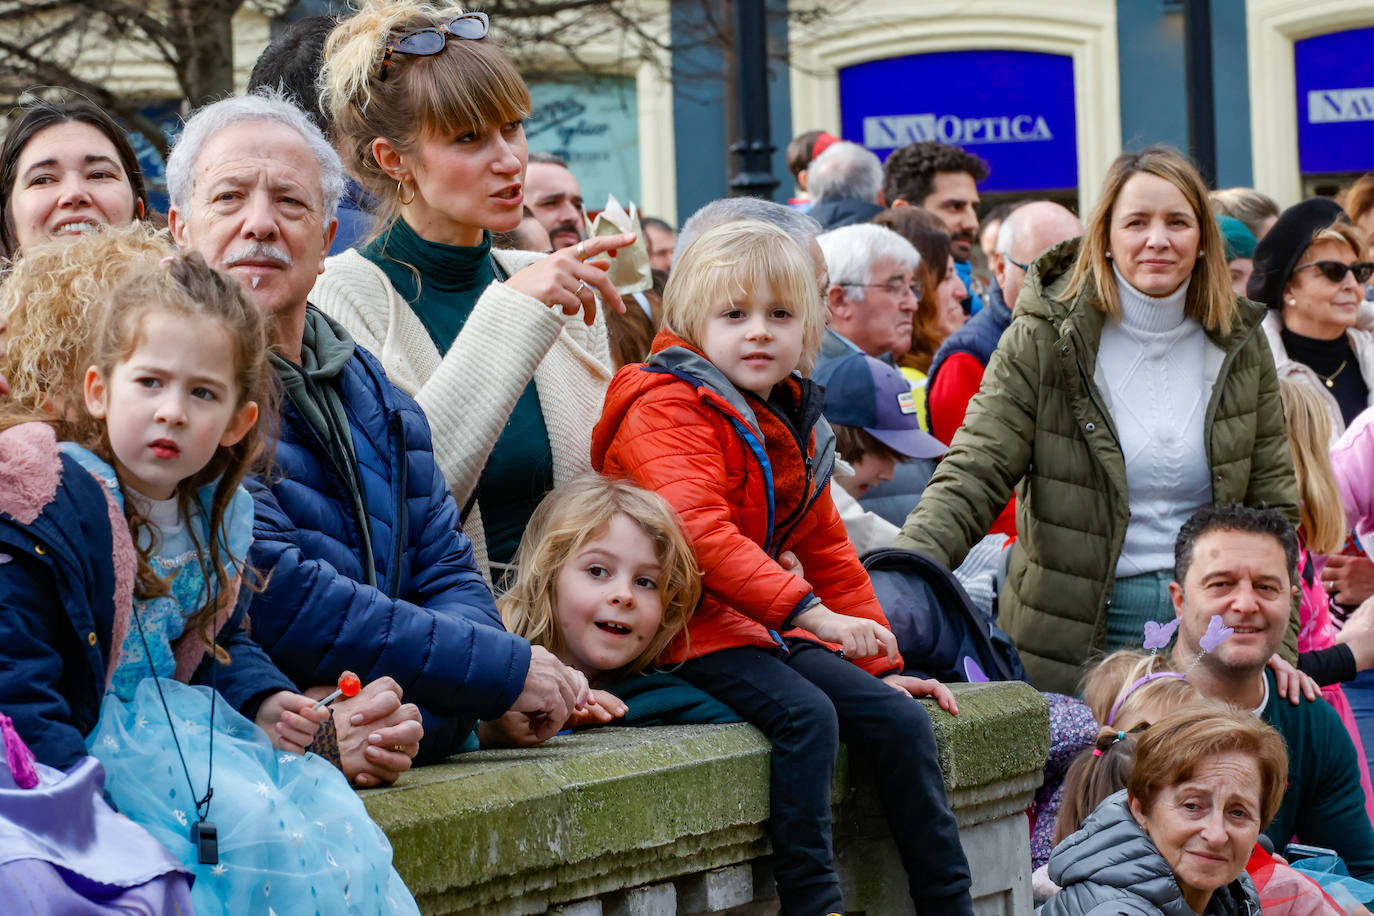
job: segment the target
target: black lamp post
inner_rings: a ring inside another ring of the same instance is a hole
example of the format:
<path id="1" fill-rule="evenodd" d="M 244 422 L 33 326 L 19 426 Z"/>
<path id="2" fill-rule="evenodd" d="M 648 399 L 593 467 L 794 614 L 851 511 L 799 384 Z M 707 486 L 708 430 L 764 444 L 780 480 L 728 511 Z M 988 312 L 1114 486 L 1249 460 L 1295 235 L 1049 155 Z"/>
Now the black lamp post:
<path id="1" fill-rule="evenodd" d="M 1205 183 L 1214 188 L 1217 176 L 1217 141 L 1215 115 L 1215 97 L 1211 18 L 1211 4 L 1206 0 L 1186 0 L 1183 4 L 1184 19 L 1185 65 L 1187 92 L 1187 118 L 1190 152 L 1197 163 Z"/>
<path id="2" fill-rule="evenodd" d="M 765 0 L 734 0 L 735 28 L 734 40 L 737 125 L 737 140 L 729 149 L 737 158 L 738 169 L 730 181 L 731 196 L 752 196 L 771 199 L 773 190 L 779 183 L 771 170 L 771 154 L 775 148 L 771 143 L 767 75 L 767 33 Z"/>

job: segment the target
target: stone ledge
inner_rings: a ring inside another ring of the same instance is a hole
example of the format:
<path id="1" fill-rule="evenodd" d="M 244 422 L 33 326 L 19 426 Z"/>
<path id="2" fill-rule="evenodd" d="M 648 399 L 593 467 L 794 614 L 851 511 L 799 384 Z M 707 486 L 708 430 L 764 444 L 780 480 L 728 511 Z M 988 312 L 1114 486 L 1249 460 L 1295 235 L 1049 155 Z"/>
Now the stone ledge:
<path id="1" fill-rule="evenodd" d="M 394 787 L 361 793 L 368 810 L 393 844 L 396 866 L 426 913 L 521 914 L 747 862 L 767 854 L 763 824 L 767 817 L 768 744 L 752 726 L 737 725 L 635 729 L 603 728 L 560 737 L 539 748 L 514 751 L 481 751 L 409 773 Z M 961 715 L 952 718 L 928 700 L 943 771 L 960 829 L 1021 814 L 1037 785 L 1048 748 L 1048 709 L 1042 697 L 1025 684 L 956 685 Z M 842 760 L 835 787 L 837 841 L 873 829 L 863 792 L 856 794 Z M 887 912 L 878 890 L 864 891 L 870 913 Z M 857 859 L 839 850 L 840 868 Z M 971 862 L 983 859 L 964 838 Z M 882 843 L 881 823 L 871 841 Z"/>

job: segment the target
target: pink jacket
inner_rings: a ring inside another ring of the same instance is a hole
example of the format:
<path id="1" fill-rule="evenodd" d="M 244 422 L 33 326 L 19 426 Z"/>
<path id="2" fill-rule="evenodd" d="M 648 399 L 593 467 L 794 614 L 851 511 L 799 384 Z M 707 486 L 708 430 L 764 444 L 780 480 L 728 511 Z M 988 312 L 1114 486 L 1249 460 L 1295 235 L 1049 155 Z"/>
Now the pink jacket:
<path id="1" fill-rule="evenodd" d="M 1340 437 L 1330 451 L 1331 463 L 1349 525 L 1366 549 L 1374 545 L 1369 543 L 1368 536 L 1374 533 L 1374 409 L 1363 411 Z"/>

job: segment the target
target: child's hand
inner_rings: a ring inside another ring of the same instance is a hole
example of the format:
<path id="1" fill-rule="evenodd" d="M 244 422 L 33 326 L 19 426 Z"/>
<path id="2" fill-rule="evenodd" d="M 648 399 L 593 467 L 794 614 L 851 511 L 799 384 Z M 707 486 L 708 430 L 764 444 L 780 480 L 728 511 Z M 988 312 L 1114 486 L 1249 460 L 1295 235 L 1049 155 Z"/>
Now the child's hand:
<path id="1" fill-rule="evenodd" d="M 279 749 L 297 754 L 303 754 L 312 741 L 317 728 L 330 717 L 329 708 L 313 708 L 313 701 L 308 697 L 288 691 L 279 691 L 267 697 L 259 707 L 254 721 L 267 735 L 272 744 Z"/>
<path id="2" fill-rule="evenodd" d="M 885 654 L 890 662 L 896 665 L 902 663 L 894 634 L 881 624 L 870 619 L 839 614 L 829 610 L 822 604 L 817 604 L 793 617 L 795 625 L 808 630 L 824 641 L 840 645 L 845 655 L 850 658 L 866 658 Z"/>
<path id="3" fill-rule="evenodd" d="M 952 693 L 946 685 L 934 679 L 924 679 L 898 674 L 893 674 L 882 677 L 883 681 L 896 689 L 913 697 L 923 697 L 928 696 L 934 698 L 940 706 L 952 715 L 958 715 L 957 703 Z"/>
<path id="4" fill-rule="evenodd" d="M 804 571 L 801 562 L 794 552 L 787 550 L 783 550 L 779 555 L 777 561 L 780 566 L 786 571 L 804 579 Z"/>
<path id="5" fill-rule="evenodd" d="M 594 689 L 590 692 L 596 703 L 574 713 L 567 723 L 567 727 L 574 729 L 607 724 L 615 719 L 623 717 L 628 710 L 627 704 L 617 696 L 602 690 Z"/>

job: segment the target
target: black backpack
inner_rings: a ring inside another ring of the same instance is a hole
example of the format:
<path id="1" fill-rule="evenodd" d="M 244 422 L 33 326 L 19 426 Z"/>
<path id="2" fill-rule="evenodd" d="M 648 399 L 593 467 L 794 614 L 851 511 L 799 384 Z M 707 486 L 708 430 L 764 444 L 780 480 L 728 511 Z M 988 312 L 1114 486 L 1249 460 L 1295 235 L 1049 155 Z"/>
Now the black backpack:
<path id="1" fill-rule="evenodd" d="M 945 682 L 966 682 L 970 680 L 969 659 L 992 681 L 1027 680 L 1026 672 L 1011 639 L 976 607 L 954 575 L 933 558 L 915 551 L 894 548 L 871 551 L 861 558 L 897 640 L 908 669 Z"/>

